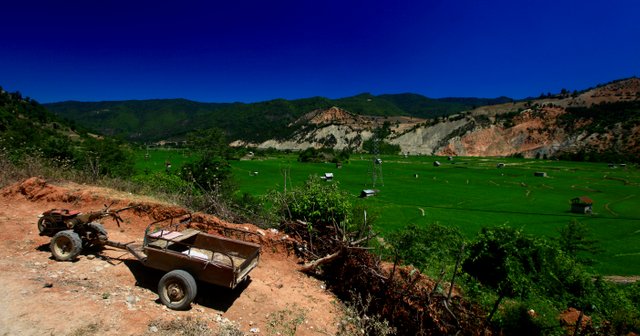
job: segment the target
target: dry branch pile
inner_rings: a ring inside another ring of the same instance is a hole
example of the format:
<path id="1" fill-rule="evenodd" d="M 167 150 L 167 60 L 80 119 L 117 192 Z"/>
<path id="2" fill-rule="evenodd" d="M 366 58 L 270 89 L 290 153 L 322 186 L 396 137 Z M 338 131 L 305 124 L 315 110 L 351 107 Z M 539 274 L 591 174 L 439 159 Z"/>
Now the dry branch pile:
<path id="1" fill-rule="evenodd" d="M 458 295 L 449 296 L 448 291 L 437 290 L 443 287 L 422 274 L 415 268 L 385 263 L 367 247 L 368 241 L 372 238 L 371 231 L 350 233 L 343 232 L 335 225 L 313 226 L 301 221 L 293 221 L 285 223 L 285 231 L 297 240 L 296 253 L 306 262 L 301 270 L 322 277 L 330 289 L 343 300 L 368 301 L 366 315 L 380 317 L 390 322 L 400 335 L 421 335 L 444 334 L 475 335 L 481 334 L 485 314 L 476 306 L 464 300 Z"/>

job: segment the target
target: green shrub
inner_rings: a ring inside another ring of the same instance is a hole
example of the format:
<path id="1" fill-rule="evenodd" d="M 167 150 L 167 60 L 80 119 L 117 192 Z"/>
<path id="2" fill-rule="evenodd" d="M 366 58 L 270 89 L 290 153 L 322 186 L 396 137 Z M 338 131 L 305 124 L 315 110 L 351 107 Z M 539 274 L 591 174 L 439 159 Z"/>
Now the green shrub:
<path id="1" fill-rule="evenodd" d="M 177 175 L 169 174 L 162 172 L 157 172 L 149 175 L 137 175 L 132 178 L 132 182 L 133 182 L 141 186 L 143 192 L 174 194 L 193 192 L 194 186 Z"/>
<path id="2" fill-rule="evenodd" d="M 461 247 L 464 243 L 464 239 L 459 229 L 452 227 L 447 227 L 436 224 L 432 224 L 425 227 L 411 224 L 406 227 L 389 235 L 388 241 L 393 247 L 394 251 L 401 264 L 409 265 L 410 264 L 424 272 L 429 268 L 438 272 L 445 265 L 451 268 L 456 262 L 456 258 L 459 256 Z"/>
<path id="3" fill-rule="evenodd" d="M 339 189 L 339 183 L 326 184 L 316 176 L 312 176 L 307 180 L 303 186 L 295 189 L 285 195 L 285 202 L 279 210 L 288 217 L 303 220 L 313 225 L 327 224 L 350 225 L 351 223 L 352 209 L 351 196 L 347 193 Z"/>

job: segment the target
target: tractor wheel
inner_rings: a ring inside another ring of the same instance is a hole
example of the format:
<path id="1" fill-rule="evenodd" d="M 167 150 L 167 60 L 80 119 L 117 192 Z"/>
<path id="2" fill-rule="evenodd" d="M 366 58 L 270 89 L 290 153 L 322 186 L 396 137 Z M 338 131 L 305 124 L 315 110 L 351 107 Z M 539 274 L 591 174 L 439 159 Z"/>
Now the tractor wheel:
<path id="1" fill-rule="evenodd" d="M 197 286 L 195 280 L 191 274 L 183 270 L 173 270 L 163 276 L 159 283 L 158 292 L 161 302 L 171 309 L 176 310 L 185 310 L 189 308 L 197 293 Z"/>
<path id="2" fill-rule="evenodd" d="M 52 224 L 50 218 L 46 216 L 44 216 L 39 219 L 37 224 L 38 230 L 40 235 L 44 235 L 44 233 Z"/>
<path id="3" fill-rule="evenodd" d="M 53 236 L 50 245 L 50 249 L 53 256 L 56 260 L 61 261 L 67 261 L 75 259 L 82 249 L 82 241 L 77 233 L 76 233 L 71 230 L 65 230 L 59 232 Z"/>
<path id="4" fill-rule="evenodd" d="M 92 223 L 87 224 L 87 229 L 90 233 L 89 242 L 90 245 L 95 245 L 103 243 L 107 240 L 107 232 L 103 225 L 99 223 L 94 222 L 90 222 Z"/>

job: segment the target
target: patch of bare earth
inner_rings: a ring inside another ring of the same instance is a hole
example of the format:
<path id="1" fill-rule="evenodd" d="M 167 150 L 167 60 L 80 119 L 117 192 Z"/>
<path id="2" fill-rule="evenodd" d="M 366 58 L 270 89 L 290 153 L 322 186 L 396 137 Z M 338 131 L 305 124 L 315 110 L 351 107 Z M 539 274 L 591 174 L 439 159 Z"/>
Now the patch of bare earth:
<path id="1" fill-rule="evenodd" d="M 240 330 L 247 334 L 269 334 L 269 325 L 290 322 L 277 320 L 288 316 L 284 311 L 303 312 L 304 320 L 297 328 L 296 335 L 320 335 L 335 334 L 339 313 L 334 296 L 325 290 L 322 283 L 299 272 L 295 257 L 288 254 L 282 234 L 262 231 L 263 248 L 259 265 L 250 275 L 250 280 L 234 290 L 203 284 L 199 286 L 197 299 L 190 310 L 181 312 L 169 310 L 159 302 L 155 287 L 163 273 L 146 268 L 124 250 L 108 247 L 101 251 L 83 252 L 75 262 L 58 262 L 52 259 L 48 246 L 50 238 L 38 235 L 36 224 L 39 214 L 52 208 L 65 208 L 83 211 L 100 210 L 105 203 L 115 202 L 114 208 L 141 203 L 147 211 L 129 211 L 121 213 L 126 222 L 119 229 L 110 218 L 103 221 L 111 240 L 122 242 L 141 242 L 145 227 L 158 217 L 181 210 L 174 206 L 129 194 L 102 188 L 68 183 L 53 185 L 35 177 L 0 190 L 0 229 L 2 233 L 0 244 L 0 295 L 3 299 L 0 311 L 0 335 L 80 334 L 111 335 L 138 335 L 150 332 L 150 325 L 159 320 L 167 321 L 197 319 L 206 322 L 213 331 L 226 319 L 236 322 Z M 231 226 L 212 216 L 202 215 L 205 221 Z M 251 224 L 238 225 L 253 231 L 259 230 Z"/>

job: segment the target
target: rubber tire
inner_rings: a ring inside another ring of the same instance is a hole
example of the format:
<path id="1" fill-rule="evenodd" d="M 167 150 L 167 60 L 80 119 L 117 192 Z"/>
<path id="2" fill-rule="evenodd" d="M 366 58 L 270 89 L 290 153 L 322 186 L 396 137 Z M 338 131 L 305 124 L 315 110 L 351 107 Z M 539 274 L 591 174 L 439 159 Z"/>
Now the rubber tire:
<path id="1" fill-rule="evenodd" d="M 42 216 L 38 221 L 37 225 L 39 233 L 42 235 L 44 231 L 48 229 L 50 225 L 45 224 L 45 222 L 51 222 L 49 217 L 47 216 Z"/>
<path id="2" fill-rule="evenodd" d="M 173 270 L 164 275 L 160 280 L 158 287 L 158 294 L 162 303 L 169 308 L 175 310 L 185 310 L 189 309 L 192 301 L 194 300 L 197 293 L 197 285 L 193 276 L 184 270 Z"/>
<path id="3" fill-rule="evenodd" d="M 107 240 L 108 235 L 106 230 L 102 224 L 96 222 L 92 222 L 88 224 L 87 223 L 87 228 L 94 233 L 95 237 L 98 242 L 103 242 Z"/>
<path id="4" fill-rule="evenodd" d="M 50 245 L 50 249 L 53 256 L 56 260 L 61 261 L 69 261 L 74 259 L 78 256 L 82 249 L 82 241 L 78 234 L 70 230 L 65 230 L 59 232 L 54 235 L 51 241 Z"/>

